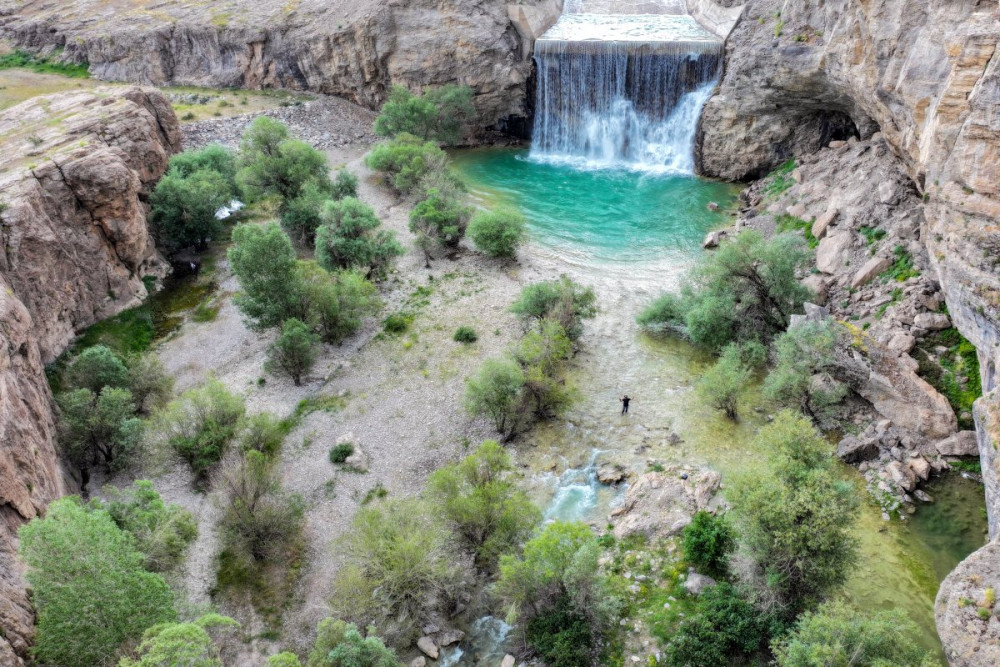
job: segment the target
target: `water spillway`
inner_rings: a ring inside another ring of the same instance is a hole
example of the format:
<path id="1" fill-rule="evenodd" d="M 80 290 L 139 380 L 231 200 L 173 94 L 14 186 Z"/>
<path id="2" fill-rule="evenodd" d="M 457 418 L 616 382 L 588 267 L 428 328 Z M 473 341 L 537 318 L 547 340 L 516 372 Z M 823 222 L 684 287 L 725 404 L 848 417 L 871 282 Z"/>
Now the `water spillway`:
<path id="1" fill-rule="evenodd" d="M 581 0 L 568 3 L 562 17 L 534 44 L 538 81 L 531 157 L 542 160 L 575 162 L 590 166 L 614 166 L 683 173 L 693 172 L 693 145 L 699 114 L 718 78 L 722 61 L 722 41 L 685 12 L 682 4 L 668 0 L 622 3 Z M 644 13 L 612 13 L 632 10 Z"/>

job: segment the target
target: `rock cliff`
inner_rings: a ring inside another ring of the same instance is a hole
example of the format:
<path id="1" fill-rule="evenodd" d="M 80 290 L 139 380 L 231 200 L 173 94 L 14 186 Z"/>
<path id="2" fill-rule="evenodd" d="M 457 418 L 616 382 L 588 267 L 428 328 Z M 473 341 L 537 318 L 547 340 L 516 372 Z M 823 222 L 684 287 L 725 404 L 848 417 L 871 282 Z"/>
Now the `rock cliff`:
<path id="1" fill-rule="evenodd" d="M 530 53 L 534 39 L 558 18 L 563 0 L 523 0 L 509 4 L 496 0 L 279 0 L 156 3 L 155 7 L 133 1 L 78 0 L 69 6 L 44 0 L 0 0 L 0 35 L 20 46 L 39 51 L 63 50 L 63 57 L 90 64 L 91 73 L 98 78 L 142 83 L 254 88 L 281 87 L 339 95 L 373 109 L 383 102 L 391 85 L 402 84 L 412 88 L 449 83 L 469 84 L 476 92 L 475 102 L 483 128 L 525 114 L 526 83 L 531 73 Z"/>
<path id="2" fill-rule="evenodd" d="M 0 327 L 0 664 L 19 664 L 31 640 L 33 619 L 16 558 L 16 528 L 44 511 L 48 502 L 67 491 L 55 450 L 52 400 L 43 365 L 55 358 L 81 329 L 140 302 L 147 293 L 142 276 L 162 276 L 166 269 L 147 232 L 145 199 L 152 184 L 162 175 L 170 155 L 180 149 L 179 125 L 167 100 L 158 92 L 136 88 L 64 94 L 37 98 L 0 113 L 0 153 L 6 157 L 0 172 Z"/>

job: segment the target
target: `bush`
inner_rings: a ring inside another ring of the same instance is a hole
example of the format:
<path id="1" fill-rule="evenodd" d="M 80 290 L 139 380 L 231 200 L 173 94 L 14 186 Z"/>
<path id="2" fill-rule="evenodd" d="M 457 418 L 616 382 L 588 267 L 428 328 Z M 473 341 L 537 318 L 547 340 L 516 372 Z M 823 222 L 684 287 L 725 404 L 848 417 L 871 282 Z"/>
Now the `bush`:
<path id="1" fill-rule="evenodd" d="M 787 328 L 791 314 L 800 309 L 809 292 L 797 279 L 796 271 L 806 266 L 810 258 L 800 239 L 791 234 L 782 234 L 768 240 L 753 229 L 743 232 L 711 254 L 707 255 L 687 274 L 680 295 L 666 295 L 653 302 L 638 318 L 640 325 L 655 330 L 672 327 L 682 330 L 693 342 L 719 350 L 729 343 L 757 340 L 767 342 Z"/>
<path id="2" fill-rule="evenodd" d="M 341 168 L 337 172 L 336 178 L 333 180 L 330 192 L 331 198 L 335 200 L 358 196 L 358 177 L 345 168 Z"/>
<path id="3" fill-rule="evenodd" d="M 414 190 L 427 174 L 446 171 L 448 156 L 435 144 L 405 133 L 375 146 L 365 159 L 366 165 L 374 171 L 384 172 L 390 180 L 394 188 L 401 193 L 406 194 Z"/>
<path id="4" fill-rule="evenodd" d="M 400 334 L 406 332 L 413 320 L 413 316 L 405 313 L 395 313 L 386 317 L 383 321 L 383 328 L 386 333 L 393 334 Z"/>
<path id="5" fill-rule="evenodd" d="M 210 144 L 200 149 L 188 150 L 173 156 L 169 161 L 168 174 L 186 178 L 200 171 L 211 171 L 221 176 L 229 187 L 224 194 L 231 199 L 238 196 L 235 180 L 237 165 L 237 158 L 233 151 L 219 144 Z"/>
<path id="6" fill-rule="evenodd" d="M 286 426 L 271 413 L 263 412 L 251 416 L 243 422 L 240 440 L 240 448 L 242 452 L 252 451 L 258 451 L 268 456 L 273 456 L 278 453 L 286 435 Z"/>
<path id="7" fill-rule="evenodd" d="M 768 398 L 781 404 L 799 409 L 817 421 L 822 421 L 830 415 L 831 408 L 842 401 L 847 392 L 846 386 L 827 375 L 828 381 L 819 382 L 815 376 L 833 370 L 837 364 L 837 348 L 844 332 L 841 326 L 830 320 L 820 322 L 806 322 L 791 328 L 777 338 L 774 343 L 776 361 L 775 366 L 764 383 L 764 391 Z"/>
<path id="8" fill-rule="evenodd" d="M 559 323 L 571 341 L 576 341 L 583 333 L 582 320 L 593 318 L 597 312 L 595 295 L 592 289 L 580 286 L 566 276 L 561 276 L 559 280 L 537 283 L 526 286 L 509 310 L 528 323 L 540 323 L 544 320 L 552 320 Z"/>
<path id="9" fill-rule="evenodd" d="M 239 627 L 238 623 L 231 618 L 212 613 L 203 616 L 192 622 L 178 623 L 162 623 L 149 628 L 144 634 L 141 642 L 136 650 L 136 659 L 124 658 L 119 662 L 119 667 L 173 667 L 183 665 L 190 665 L 194 667 L 223 667 L 219 648 L 209 631 L 232 630 Z"/>
<path id="10" fill-rule="evenodd" d="M 376 287 L 357 271 L 339 270 L 331 274 L 314 262 L 300 261 L 298 265 L 304 293 L 309 309 L 309 323 L 318 329 L 322 341 L 328 343 L 339 343 L 357 331 L 364 316 L 373 314 L 381 307 L 376 295 Z"/>
<path id="11" fill-rule="evenodd" d="M 735 545 L 735 534 L 730 524 L 724 516 L 717 516 L 704 511 L 699 511 L 693 515 L 691 523 L 684 528 L 682 537 L 685 559 L 700 572 L 715 577 L 725 576 L 729 555 Z"/>
<path id="12" fill-rule="evenodd" d="M 168 249 L 175 250 L 191 246 L 200 250 L 206 248 L 211 239 L 218 237 L 222 229 L 222 221 L 216 217 L 216 211 L 231 201 L 230 186 L 222 175 L 207 169 L 203 169 L 188 176 L 180 176 L 169 172 L 159 181 L 150 197 L 151 212 L 150 221 L 160 243 Z"/>
<path id="13" fill-rule="evenodd" d="M 460 326 L 455 332 L 453 336 L 453 340 L 460 343 L 467 344 L 475 343 L 478 339 L 478 335 L 472 327 L 466 326 Z"/>
<path id="14" fill-rule="evenodd" d="M 128 356 L 127 363 L 127 387 L 131 391 L 137 412 L 145 414 L 149 414 L 166 404 L 173 392 L 173 378 L 166 373 L 162 362 L 154 353 Z"/>
<path id="15" fill-rule="evenodd" d="M 439 142 L 445 145 L 455 145 L 460 141 L 462 125 L 474 119 L 473 92 L 468 86 L 448 85 L 425 91 L 421 96 L 415 96 L 402 86 L 394 86 L 375 123 L 374 130 L 378 136 L 395 137 L 404 133 Z"/>
<path id="16" fill-rule="evenodd" d="M 725 667 L 732 664 L 745 664 L 755 655 L 759 653 L 767 640 L 770 629 L 770 619 L 752 604 L 738 595 L 728 583 L 720 583 L 705 590 L 699 598 L 695 612 L 682 622 L 667 645 L 665 652 L 665 663 L 671 667 L 686 667 L 693 665 L 708 667 Z"/>
<path id="17" fill-rule="evenodd" d="M 96 395 L 100 393 L 105 387 L 122 388 L 128 387 L 128 369 L 122 360 L 109 348 L 103 345 L 94 345 L 83 350 L 70 364 L 67 370 L 67 382 L 74 388 L 80 388 L 87 389 Z"/>
<path id="18" fill-rule="evenodd" d="M 281 227 L 302 246 L 310 247 L 314 244 L 316 231 L 322 223 L 321 212 L 323 207 L 327 201 L 331 200 L 331 194 L 320 185 L 315 183 L 308 183 L 302 189 L 298 196 L 293 199 L 285 201 L 281 209 Z"/>
<path id="19" fill-rule="evenodd" d="M 808 612 L 799 618 L 793 631 L 773 646 L 778 667 L 811 667 L 818 664 L 829 665 L 855 665 L 859 667 L 879 667 L 893 665 L 912 667 L 935 664 L 934 660 L 922 649 L 916 639 L 919 629 L 901 610 L 880 611 L 864 616 L 840 601 L 826 604 L 813 613 Z"/>
<path id="20" fill-rule="evenodd" d="M 144 556 L 133 545 L 132 538 L 116 526 L 107 512 L 87 510 L 73 497 L 57 500 L 49 505 L 45 518 L 37 518 L 20 528 L 20 557 L 28 565 L 27 578 L 33 591 L 32 600 L 37 613 L 37 633 L 33 657 L 41 663 L 72 667 L 88 667 L 109 662 L 125 643 L 138 640 L 147 627 L 176 620 L 171 591 L 160 575 L 148 572 L 143 567 Z"/>
<path id="21" fill-rule="evenodd" d="M 829 445 L 807 419 L 789 411 L 783 411 L 758 433 L 756 448 L 767 453 L 768 466 L 736 475 L 727 491 L 739 540 L 739 549 L 733 570 L 757 595 L 763 608 L 772 610 L 782 619 L 792 619 L 800 612 L 816 604 L 843 583 L 856 557 L 856 547 L 851 531 L 858 502 L 852 483 L 839 478 L 832 466 Z"/>
<path id="22" fill-rule="evenodd" d="M 109 473 L 124 470 L 138 457 L 143 440 L 144 422 L 135 416 L 135 405 L 131 393 L 127 390 L 108 386 L 98 396 L 88 389 L 78 389 L 60 394 L 57 398 L 59 442 L 65 456 L 81 473 L 81 492 L 86 493 L 92 466 L 103 465 Z"/>
<path id="23" fill-rule="evenodd" d="M 468 228 L 468 234 L 478 249 L 489 256 L 503 258 L 512 258 L 516 256 L 517 249 L 524 241 L 526 234 L 526 220 L 522 214 L 512 208 L 500 208 L 493 211 L 482 211 L 475 214 L 470 221 Z"/>
<path id="24" fill-rule="evenodd" d="M 368 276 L 382 277 L 386 274 L 389 263 L 404 252 L 391 231 L 375 229 L 381 224 L 372 208 L 359 200 L 350 197 L 339 201 L 328 201 L 321 212 L 322 225 L 316 232 L 316 258 L 320 266 L 329 271 L 356 268 L 366 270 Z"/>
<path id="25" fill-rule="evenodd" d="M 266 667 L 302 667 L 302 664 L 297 655 L 291 652 L 283 651 L 283 652 L 270 656 L 266 664 Z"/>
<path id="26" fill-rule="evenodd" d="M 232 394 L 219 382 L 213 379 L 201 387 L 189 390 L 170 403 L 157 417 L 158 427 L 171 448 L 187 462 L 199 477 L 204 477 L 214 465 L 220 461 L 237 432 L 238 427 L 245 412 L 245 404 L 242 397 Z"/>
<path id="27" fill-rule="evenodd" d="M 117 526 L 134 537 L 136 546 L 145 556 L 144 566 L 152 572 L 165 572 L 174 568 L 182 562 L 188 547 L 197 538 L 197 523 L 192 514 L 181 506 L 165 504 L 150 482 L 138 479 L 128 491 L 109 486 L 103 489 L 109 501 L 103 506 L 98 500 L 95 505 L 106 510 Z"/>
<path id="28" fill-rule="evenodd" d="M 283 202 L 291 201 L 300 195 L 307 184 L 313 183 L 330 192 L 328 168 L 325 155 L 305 142 L 289 138 L 288 129 L 280 122 L 262 115 L 256 119 L 245 132 L 241 141 L 239 168 L 236 179 L 246 200 L 252 202 L 271 197 L 278 197 Z"/>
<path id="29" fill-rule="evenodd" d="M 364 638 L 355 625 L 331 618 L 320 621 L 317 630 L 317 639 L 308 659 L 307 667 L 397 667 L 400 663 L 395 653 L 384 645 L 381 639 L 371 634 Z"/>
<path id="30" fill-rule="evenodd" d="M 399 500 L 361 507 L 341 545 L 348 559 L 339 570 L 333 583 L 334 593 L 331 603 L 339 615 L 360 625 L 376 625 L 392 643 L 404 644 L 414 637 L 422 621 L 446 609 L 463 581 L 463 575 L 448 544 L 449 534 L 431 518 L 431 514 L 418 501 Z"/>
<path id="31" fill-rule="evenodd" d="M 233 272 L 239 279 L 242 291 L 234 297 L 234 302 L 246 318 L 248 326 L 257 330 L 277 326 L 293 316 L 304 320 L 308 315 L 306 305 L 302 296 L 303 287 L 297 270 L 296 255 L 289 238 L 275 222 L 262 225 L 252 224 L 240 224 L 233 230 L 233 244 L 227 252 Z"/>
<path id="32" fill-rule="evenodd" d="M 300 535 L 304 517 L 304 505 L 298 496 L 286 494 L 281 488 L 278 474 L 270 459 L 260 452 L 251 450 L 238 457 L 227 460 L 218 474 L 219 487 L 225 492 L 227 502 L 220 526 L 227 550 L 253 564 L 275 563 L 287 553 L 289 545 Z"/>
<path id="33" fill-rule="evenodd" d="M 476 375 L 466 381 L 465 403 L 468 411 L 474 415 L 487 417 L 505 440 L 513 436 L 520 424 L 522 413 L 520 396 L 525 380 L 523 371 L 516 362 L 506 359 L 487 359 Z"/>
<path id="34" fill-rule="evenodd" d="M 425 198 L 418 203 L 411 212 L 409 229 L 417 236 L 417 245 L 424 252 L 426 267 L 430 269 L 430 252 L 432 247 L 439 246 L 453 248 L 457 246 L 464 235 L 470 212 L 469 208 L 456 199 L 445 196 L 437 188 L 432 188 L 426 194 Z"/>
<path id="35" fill-rule="evenodd" d="M 443 467 L 432 474 L 429 481 L 430 492 L 441 508 L 441 512 L 461 540 L 475 555 L 476 563 L 483 568 L 493 568 L 502 554 L 516 549 L 541 519 L 541 513 L 512 480 L 513 464 L 509 453 L 495 441 L 486 441 L 472 454 L 459 463 Z"/>
<path id="36" fill-rule="evenodd" d="M 589 667 L 595 663 L 592 657 L 594 643 L 591 631 L 585 616 L 573 610 L 568 598 L 561 596 L 550 610 L 533 617 L 527 622 L 526 635 L 527 640 L 548 667 Z"/>
<path id="37" fill-rule="evenodd" d="M 284 322 L 280 336 L 268 347 L 265 368 L 270 372 L 282 371 L 291 377 L 296 386 L 301 385 L 302 376 L 309 372 L 315 362 L 317 354 L 316 347 L 320 339 L 300 320 L 292 318 Z"/>
<path id="38" fill-rule="evenodd" d="M 568 358 L 572 352 L 572 341 L 568 338 L 562 325 L 558 322 L 546 319 L 541 321 L 539 329 L 529 331 L 512 353 L 522 369 L 524 378 L 523 389 L 523 397 L 535 416 L 542 419 L 554 417 L 566 409 L 575 397 L 575 393 L 559 376 L 562 361 Z"/>
<path id="39" fill-rule="evenodd" d="M 354 446 L 350 443 L 340 443 L 331 448 L 329 455 L 330 461 L 335 464 L 343 464 L 354 452 Z"/>
<path id="40" fill-rule="evenodd" d="M 752 379 L 752 371 L 743 361 L 740 346 L 732 343 L 724 348 L 718 361 L 699 378 L 696 384 L 696 389 L 700 397 L 714 408 L 725 411 L 726 415 L 734 421 L 738 419 L 738 409 L 741 396 Z"/>

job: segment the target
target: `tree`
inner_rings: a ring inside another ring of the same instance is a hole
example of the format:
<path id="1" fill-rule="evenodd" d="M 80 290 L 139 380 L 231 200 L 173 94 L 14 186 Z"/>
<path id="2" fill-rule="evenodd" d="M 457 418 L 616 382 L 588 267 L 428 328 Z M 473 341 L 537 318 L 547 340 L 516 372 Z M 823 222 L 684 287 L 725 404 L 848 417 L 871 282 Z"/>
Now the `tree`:
<path id="1" fill-rule="evenodd" d="M 314 647 L 309 656 L 307 667 L 396 667 L 400 664 L 395 652 L 388 648 L 379 637 L 370 634 L 365 638 L 355 625 L 331 618 L 326 618 L 319 623 Z"/>
<path id="2" fill-rule="evenodd" d="M 375 624 L 392 643 L 404 643 L 412 639 L 424 619 L 441 612 L 450 604 L 463 581 L 463 574 L 448 543 L 449 536 L 421 503 L 411 500 L 391 500 L 376 506 L 362 507 L 355 516 L 352 527 L 340 544 L 347 559 L 339 570 L 333 583 L 334 593 L 332 600 L 335 613 L 360 625 Z"/>
<path id="3" fill-rule="evenodd" d="M 339 201 L 328 201 L 321 212 L 322 225 L 316 232 L 316 258 L 321 267 L 329 271 L 355 268 L 367 270 L 369 276 L 384 276 L 390 261 L 404 252 L 391 231 L 375 229 L 382 225 L 371 207 L 355 198 L 349 197 Z"/>
<path id="4" fill-rule="evenodd" d="M 391 180 L 392 186 L 401 194 L 409 194 L 429 173 L 446 171 L 448 159 L 446 154 L 432 142 L 422 140 L 410 134 L 402 133 L 391 140 L 377 144 L 365 158 L 366 165 L 374 171 L 384 172 Z"/>
<path id="5" fill-rule="evenodd" d="M 340 343 L 360 327 L 362 318 L 375 313 L 381 305 L 376 295 L 376 287 L 358 271 L 340 270 L 330 273 L 313 261 L 301 261 L 298 266 L 303 286 L 305 298 L 309 305 L 309 322 L 318 328 L 322 341 L 328 343 Z"/>
<path id="6" fill-rule="evenodd" d="M 165 503 L 149 481 L 138 479 L 128 491 L 111 486 L 104 487 L 104 492 L 108 499 L 106 504 L 96 501 L 92 502 L 97 508 L 106 510 L 117 526 L 134 537 L 136 546 L 145 556 L 144 566 L 152 572 L 166 572 L 180 564 L 189 546 L 197 537 L 197 523 L 191 513 L 179 505 Z"/>
<path id="7" fill-rule="evenodd" d="M 718 361 L 699 378 L 696 384 L 697 391 L 703 400 L 715 408 L 724 411 L 727 417 L 735 421 L 738 417 L 738 409 L 741 396 L 752 379 L 752 371 L 743 361 L 743 356 L 739 345 L 729 344 L 724 348 Z"/>
<path id="8" fill-rule="evenodd" d="M 735 532 L 725 516 L 717 516 L 702 510 L 695 513 L 690 524 L 684 527 L 682 536 L 685 559 L 701 572 L 712 576 L 721 577 L 726 573 L 728 557 L 735 545 Z"/>
<path id="9" fill-rule="evenodd" d="M 219 486 L 226 495 L 225 511 L 220 522 L 224 542 L 232 552 L 251 563 L 260 564 L 274 562 L 286 553 L 287 546 L 300 535 L 304 516 L 304 505 L 298 496 L 287 494 L 281 489 L 280 480 L 272 460 L 260 452 L 250 449 L 241 456 L 227 461 L 219 473 Z"/>
<path id="10" fill-rule="evenodd" d="M 511 208 L 499 208 L 492 211 L 482 211 L 475 214 L 470 221 L 468 228 L 468 234 L 478 249 L 490 256 L 501 258 L 515 258 L 518 247 L 524 242 L 526 231 L 526 220 L 522 214 Z"/>
<path id="11" fill-rule="evenodd" d="M 157 428 L 171 448 L 189 464 L 199 478 L 204 478 L 212 467 L 221 460 L 230 443 L 237 433 L 238 427 L 245 412 L 245 403 L 242 397 L 232 394 L 217 380 L 211 379 L 205 385 L 189 390 L 173 401 L 157 416 Z"/>
<path id="12" fill-rule="evenodd" d="M 693 664 L 702 667 L 726 667 L 732 664 L 745 664 L 765 645 L 770 629 L 770 619 L 764 615 L 750 602 L 741 597 L 735 589 L 727 583 L 722 582 L 705 590 L 701 595 L 694 610 L 679 626 L 667 644 L 664 654 L 664 663 L 670 667 L 688 667 Z"/>
<path id="13" fill-rule="evenodd" d="M 146 628 L 176 619 L 171 591 L 160 575 L 146 571 L 143 567 L 144 556 L 133 545 L 132 538 L 116 526 L 107 512 L 87 510 L 75 497 L 56 500 L 49 505 L 45 518 L 37 518 L 20 528 L 20 556 L 28 566 L 27 578 L 33 590 L 33 603 L 37 611 L 36 659 L 41 663 L 73 667 L 88 667 L 109 662 L 124 643 L 139 639 Z"/>
<path id="14" fill-rule="evenodd" d="M 358 177 L 345 168 L 341 168 L 337 172 L 336 178 L 333 180 L 330 194 L 332 199 L 338 200 L 350 197 L 358 198 Z"/>
<path id="15" fill-rule="evenodd" d="M 425 198 L 418 203 L 410 213 L 410 230 L 417 235 L 417 245 L 424 252 L 426 267 L 430 269 L 430 249 L 435 246 L 456 248 L 464 235 L 470 212 L 469 208 L 456 199 L 446 197 L 439 189 L 433 188 L 426 193 Z"/>
<path id="16" fill-rule="evenodd" d="M 305 184 L 297 197 L 284 202 L 281 211 L 281 227 L 300 244 L 306 247 L 311 247 L 315 240 L 316 231 L 322 222 L 320 214 L 325 203 L 331 199 L 331 193 L 315 182 Z"/>
<path id="17" fill-rule="evenodd" d="M 209 631 L 227 630 L 231 632 L 240 624 L 228 617 L 212 613 L 204 615 L 192 622 L 161 623 L 146 630 L 141 641 L 136 650 L 137 659 L 123 658 L 119 663 L 119 667 L 212 667 L 222 667 L 223 663 L 218 646 Z"/>
<path id="18" fill-rule="evenodd" d="M 270 372 L 282 371 L 291 377 L 296 386 L 301 386 L 301 377 L 310 370 L 315 362 L 317 354 L 316 347 L 320 339 L 300 320 L 292 318 L 284 322 L 280 336 L 268 347 L 265 368 Z"/>
<path id="19" fill-rule="evenodd" d="M 521 366 L 523 373 L 523 397 L 530 404 L 535 416 L 542 419 L 554 417 L 561 413 L 575 399 L 575 392 L 559 377 L 561 363 L 571 355 L 573 347 L 572 342 L 566 334 L 561 323 L 544 318 L 537 329 L 529 331 L 513 351 L 514 358 Z"/>
<path id="20" fill-rule="evenodd" d="M 800 309 L 810 291 L 798 282 L 796 272 L 810 262 L 810 256 L 796 235 L 782 234 L 768 240 L 754 230 L 747 230 L 702 259 L 687 275 L 679 295 L 667 294 L 654 301 L 638 318 L 640 325 L 653 330 L 669 327 L 680 329 L 694 342 L 717 350 L 729 343 L 756 340 L 767 342 L 788 327 L 790 315 Z"/>
<path id="21" fill-rule="evenodd" d="M 475 452 L 458 463 L 441 468 L 430 476 L 429 488 L 443 515 L 457 535 L 474 554 L 478 565 L 488 569 L 494 567 L 501 554 L 514 549 L 529 536 L 534 527 L 541 519 L 541 513 L 512 480 L 513 464 L 509 453 L 495 441 L 485 441 Z"/>
<path id="22" fill-rule="evenodd" d="M 228 257 L 233 271 L 240 281 L 242 292 L 234 297 L 234 302 L 247 320 L 248 325 L 257 330 L 277 326 L 293 316 L 302 319 L 307 317 L 307 310 L 302 298 L 302 284 L 297 270 L 296 255 L 289 238 L 275 222 L 262 225 L 252 224 L 240 224 L 233 230 L 233 244 L 228 251 Z"/>
<path id="23" fill-rule="evenodd" d="M 321 188 L 330 191 L 328 168 L 325 155 L 305 142 L 289 138 L 288 129 L 282 123 L 262 115 L 254 121 L 242 137 L 238 172 L 235 178 L 247 201 L 257 201 L 270 197 L 277 197 L 283 202 L 289 202 L 299 196 L 308 183 L 319 183 Z"/>
<path id="24" fill-rule="evenodd" d="M 780 667 L 812 667 L 816 665 L 846 665 L 861 667 L 928 667 L 936 663 L 920 646 L 916 639 L 918 628 L 901 610 L 881 611 L 865 615 L 841 602 L 829 602 L 814 612 L 807 612 L 799 618 L 793 631 L 773 645 L 776 663 Z"/>
<path id="25" fill-rule="evenodd" d="M 149 414 L 161 407 L 168 401 L 172 394 L 174 381 L 165 371 L 162 361 L 154 354 L 138 354 L 127 357 L 127 387 L 131 392 L 138 413 Z"/>
<path id="26" fill-rule="evenodd" d="M 524 287 L 519 297 L 512 305 L 510 310 L 527 324 L 534 323 L 539 324 L 544 320 L 552 320 L 560 324 L 571 341 L 577 341 L 583 332 L 582 320 L 593 318 L 597 312 L 595 294 L 591 288 L 578 285 L 564 274 L 559 280 L 536 283 Z"/>
<path id="27" fill-rule="evenodd" d="M 109 348 L 103 345 L 94 345 L 83 350 L 70 364 L 67 370 L 67 382 L 74 388 L 82 388 L 90 390 L 94 395 L 99 394 L 104 387 L 124 388 L 128 386 L 128 369 L 121 359 Z"/>
<path id="28" fill-rule="evenodd" d="M 764 383 L 764 392 L 769 398 L 787 406 L 798 408 L 815 420 L 820 421 L 827 417 L 832 407 L 842 401 L 847 392 L 846 386 L 830 377 L 828 372 L 837 366 L 837 350 L 843 331 L 841 326 L 829 319 L 821 322 L 805 322 L 791 328 L 776 338 L 773 345 L 776 359 L 775 366 Z"/>
<path id="29" fill-rule="evenodd" d="M 807 419 L 789 411 L 783 411 L 757 434 L 756 448 L 767 453 L 767 466 L 738 474 L 730 484 L 727 495 L 732 505 L 731 513 L 739 538 L 739 548 L 731 566 L 737 576 L 756 592 L 761 607 L 785 619 L 792 619 L 801 611 L 815 605 L 843 582 L 856 557 L 855 543 L 850 533 L 857 504 L 855 492 L 850 482 L 838 478 L 833 469 L 828 444 Z"/>
<path id="30" fill-rule="evenodd" d="M 202 148 L 184 151 L 171 157 L 168 168 L 168 173 L 182 178 L 186 178 L 197 172 L 205 170 L 214 172 L 222 176 L 229 188 L 226 194 L 232 199 L 238 195 L 235 183 L 235 178 L 237 167 L 237 158 L 233 151 L 219 144 L 210 144 Z"/>
<path id="31" fill-rule="evenodd" d="M 486 416 L 505 440 L 513 436 L 521 421 L 520 396 L 525 380 L 523 371 L 516 362 L 506 359 L 487 359 L 476 375 L 466 381 L 465 403 L 469 412 L 477 416 Z"/>
<path id="32" fill-rule="evenodd" d="M 60 394 L 57 398 L 59 409 L 59 441 L 66 458 L 81 472 L 81 491 L 86 495 L 91 467 L 102 465 L 110 472 L 124 470 L 134 461 L 141 448 L 144 426 L 141 419 L 135 417 L 135 406 L 131 393 L 127 390 L 108 386 L 98 396 L 88 389 L 78 389 Z"/>
<path id="33" fill-rule="evenodd" d="M 403 86 L 394 86 L 375 123 L 375 132 L 377 136 L 394 137 L 406 133 L 447 145 L 455 145 L 460 141 L 462 126 L 474 118 L 473 91 L 468 86 L 447 85 L 425 91 L 423 95 L 416 96 Z"/>
<path id="34" fill-rule="evenodd" d="M 203 169 L 186 176 L 182 176 L 169 172 L 159 181 L 150 197 L 151 211 L 150 218 L 160 243 L 173 250 L 193 246 L 200 250 L 206 248 L 209 241 L 218 236 L 222 229 L 222 223 L 215 213 L 231 200 L 231 188 L 225 177 L 214 171 Z"/>

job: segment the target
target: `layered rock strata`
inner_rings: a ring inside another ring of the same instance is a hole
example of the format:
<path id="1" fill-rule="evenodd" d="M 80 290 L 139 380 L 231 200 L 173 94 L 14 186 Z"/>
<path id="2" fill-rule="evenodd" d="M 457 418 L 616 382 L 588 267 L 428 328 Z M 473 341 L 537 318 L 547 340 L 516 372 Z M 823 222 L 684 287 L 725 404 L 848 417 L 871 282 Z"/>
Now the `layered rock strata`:
<path id="1" fill-rule="evenodd" d="M 55 358 L 83 328 L 140 302 L 146 295 L 143 276 L 163 276 L 167 268 L 156 251 L 146 227 L 147 194 L 165 170 L 170 155 L 180 149 L 179 125 L 167 100 L 158 92 L 136 88 L 73 93 L 36 98 L 0 113 L 0 153 L 6 157 L 0 175 L 0 243 L 4 252 L 0 253 L 0 664 L 18 664 L 31 642 L 33 617 L 16 557 L 16 528 L 43 512 L 48 502 L 68 491 L 55 449 L 52 400 L 43 365 Z"/>

